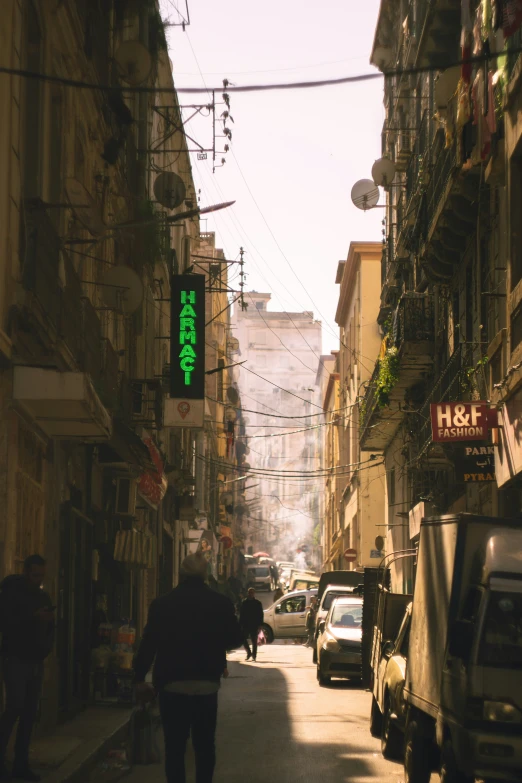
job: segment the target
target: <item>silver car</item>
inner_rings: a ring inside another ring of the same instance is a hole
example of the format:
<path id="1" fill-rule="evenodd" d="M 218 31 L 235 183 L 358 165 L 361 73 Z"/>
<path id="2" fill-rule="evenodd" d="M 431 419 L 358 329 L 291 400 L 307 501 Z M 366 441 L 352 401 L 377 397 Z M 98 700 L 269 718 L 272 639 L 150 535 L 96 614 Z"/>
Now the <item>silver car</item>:
<path id="1" fill-rule="evenodd" d="M 306 623 L 306 617 L 310 604 L 310 599 L 317 594 L 317 590 L 308 590 L 289 593 L 268 608 L 264 610 L 264 622 L 262 628 L 269 644 L 275 639 L 284 638 L 303 638 L 307 636 Z"/>
<path id="2" fill-rule="evenodd" d="M 360 679 L 362 674 L 362 656 L 361 651 L 362 629 L 362 598 L 356 597 L 339 597 L 334 600 L 326 618 L 319 623 L 319 634 L 317 642 L 317 675 L 320 685 L 327 685 L 333 677 Z"/>

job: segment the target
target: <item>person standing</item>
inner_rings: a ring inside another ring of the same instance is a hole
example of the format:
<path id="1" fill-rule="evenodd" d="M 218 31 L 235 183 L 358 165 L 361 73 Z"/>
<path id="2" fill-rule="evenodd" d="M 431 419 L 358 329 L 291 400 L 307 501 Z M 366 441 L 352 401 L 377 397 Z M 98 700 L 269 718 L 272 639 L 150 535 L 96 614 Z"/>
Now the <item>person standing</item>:
<path id="1" fill-rule="evenodd" d="M 37 553 L 25 559 L 23 575 L 11 575 L 0 582 L 0 628 L 2 632 L 2 645 L 1 650 L 3 677 L 5 689 L 5 709 L 0 718 L 0 780 L 10 779 L 5 763 L 6 750 L 15 725 L 18 720 L 14 764 L 12 774 L 15 779 L 26 781 L 39 781 L 41 777 L 29 768 L 29 750 L 33 727 L 36 719 L 43 677 L 43 662 L 53 648 L 55 623 L 52 602 L 48 593 L 41 588 L 45 577 L 46 561 Z"/>
<path id="2" fill-rule="evenodd" d="M 317 615 L 317 597 L 312 597 L 310 601 L 310 605 L 309 610 L 307 614 L 306 621 L 306 627 L 308 635 L 306 646 L 309 647 L 313 647 L 314 643 L 316 621 Z"/>
<path id="3" fill-rule="evenodd" d="M 273 598 L 273 602 L 275 603 L 280 600 L 284 597 L 284 590 L 280 587 L 278 587 L 274 593 Z"/>
<path id="4" fill-rule="evenodd" d="M 244 638 L 244 646 L 247 653 L 247 661 L 252 658 L 255 662 L 257 656 L 258 638 L 259 631 L 264 619 L 264 612 L 261 602 L 255 598 L 255 589 L 251 587 L 248 591 L 248 596 L 241 606 L 240 615 L 240 623 Z M 252 649 L 249 647 L 248 640 L 249 635 L 252 642 Z"/>
<path id="5" fill-rule="evenodd" d="M 136 698 L 142 702 L 150 700 L 158 691 L 160 711 L 165 741 L 165 767 L 167 783 L 185 783 L 185 754 L 187 739 L 191 736 L 195 754 L 197 783 L 211 783 L 215 765 L 215 736 L 217 717 L 218 695 L 222 675 L 227 676 L 226 652 L 242 645 L 242 635 L 231 601 L 225 596 L 210 589 L 205 583 L 208 570 L 207 560 L 199 553 L 187 557 L 182 564 L 180 585 L 166 595 L 154 600 L 150 606 L 147 625 L 134 660 Z M 153 685 L 145 684 L 145 678 L 154 661 Z"/>

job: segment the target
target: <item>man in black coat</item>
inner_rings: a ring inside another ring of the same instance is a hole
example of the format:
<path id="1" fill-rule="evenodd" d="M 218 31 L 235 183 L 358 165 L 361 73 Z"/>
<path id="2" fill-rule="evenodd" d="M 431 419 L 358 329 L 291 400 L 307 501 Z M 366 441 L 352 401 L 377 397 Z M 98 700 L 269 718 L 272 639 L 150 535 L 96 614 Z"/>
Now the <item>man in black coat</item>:
<path id="1" fill-rule="evenodd" d="M 191 734 L 196 760 L 196 774 L 198 783 L 211 783 L 215 764 L 215 736 L 220 679 L 226 669 L 226 652 L 241 645 L 243 639 L 231 600 L 205 585 L 208 563 L 202 555 L 189 555 L 182 564 L 182 581 L 176 589 L 151 603 L 147 623 L 134 663 L 137 697 L 144 701 L 154 696 L 154 689 L 159 691 L 159 704 L 164 733 L 167 783 L 185 783 L 185 753 L 187 740 Z M 144 682 L 154 660 L 153 688 Z"/>
<path id="2" fill-rule="evenodd" d="M 244 646 L 247 653 L 247 661 L 252 658 L 255 662 L 257 656 L 258 638 L 259 631 L 264 619 L 264 612 L 261 602 L 255 598 L 255 591 L 253 587 L 248 590 L 248 598 L 242 602 L 240 613 L 240 623 L 244 638 Z M 252 643 L 252 648 L 251 650 L 247 640 L 250 635 Z"/>
<path id="3" fill-rule="evenodd" d="M 2 632 L 2 666 L 5 689 L 5 709 L 0 718 L 0 780 L 10 779 L 5 766 L 5 753 L 15 725 L 18 720 L 13 773 L 15 779 L 29 781 L 39 781 L 40 777 L 29 768 L 29 750 L 33 726 L 36 719 L 43 677 L 43 662 L 52 650 L 54 639 L 54 608 L 49 594 L 41 589 L 45 574 L 45 561 L 40 555 L 32 555 L 25 560 L 23 575 L 13 575 L 5 578 L 0 585 L 0 628 Z"/>

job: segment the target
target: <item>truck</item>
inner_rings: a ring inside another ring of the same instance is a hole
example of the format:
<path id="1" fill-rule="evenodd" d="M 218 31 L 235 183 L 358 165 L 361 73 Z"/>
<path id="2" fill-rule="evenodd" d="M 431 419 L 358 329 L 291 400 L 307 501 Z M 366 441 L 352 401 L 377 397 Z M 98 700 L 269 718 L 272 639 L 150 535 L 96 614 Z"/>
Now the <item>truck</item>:
<path id="1" fill-rule="evenodd" d="M 404 689 L 406 715 L 404 751 L 405 783 L 429 783 L 432 771 L 439 769 L 442 783 L 471 783 L 477 778 L 486 781 L 520 781 L 522 777 L 522 521 L 461 514 L 424 518 L 421 522 Z"/>

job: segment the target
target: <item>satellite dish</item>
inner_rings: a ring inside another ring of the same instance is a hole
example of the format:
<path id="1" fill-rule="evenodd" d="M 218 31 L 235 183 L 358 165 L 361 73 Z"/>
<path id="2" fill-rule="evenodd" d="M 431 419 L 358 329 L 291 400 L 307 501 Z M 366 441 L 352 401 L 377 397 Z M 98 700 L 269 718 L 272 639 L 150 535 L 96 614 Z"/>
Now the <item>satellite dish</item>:
<path id="1" fill-rule="evenodd" d="M 379 200 L 380 193 L 378 188 L 372 180 L 362 179 L 355 183 L 351 192 L 351 198 L 354 205 L 359 209 L 366 211 L 376 206 Z"/>
<path id="2" fill-rule="evenodd" d="M 184 202 L 186 195 L 186 187 L 181 177 L 173 172 L 164 172 L 159 174 L 154 183 L 153 190 L 157 201 L 162 205 L 171 210 L 179 206 Z"/>
<path id="3" fill-rule="evenodd" d="M 226 393 L 228 401 L 234 405 L 238 405 L 237 404 L 239 400 L 239 395 L 236 389 L 236 388 L 232 387 L 232 386 L 228 388 Z"/>
<path id="4" fill-rule="evenodd" d="M 248 471 L 251 469 L 251 465 L 248 463 L 246 462 L 240 465 L 240 469 L 243 471 Z"/>
<path id="5" fill-rule="evenodd" d="M 130 268 L 126 266 L 113 266 L 104 275 L 102 287 L 102 294 L 105 304 L 110 308 L 121 312 L 127 316 L 133 313 L 141 306 L 143 299 L 143 285 L 137 274 Z"/>
<path id="6" fill-rule="evenodd" d="M 239 349 L 239 340 L 235 337 L 230 337 L 228 340 L 228 346 L 231 353 L 237 352 Z"/>
<path id="7" fill-rule="evenodd" d="M 386 157 L 383 157 L 375 161 L 372 168 L 372 176 L 374 184 L 385 188 L 389 187 L 393 181 L 396 173 L 396 167 L 393 161 Z"/>
<path id="8" fill-rule="evenodd" d="M 230 406 L 226 408 L 225 413 L 225 418 L 227 422 L 235 422 L 237 418 L 237 414 L 236 410 L 232 407 L 230 407 Z"/>
<path id="9" fill-rule="evenodd" d="M 105 232 L 106 228 L 98 205 L 83 184 L 74 178 L 67 178 L 64 185 L 66 197 L 78 221 L 94 236 L 100 236 Z"/>
<path id="10" fill-rule="evenodd" d="M 138 41 L 126 41 L 121 44 L 115 54 L 115 61 L 117 65 L 119 77 L 128 84 L 136 87 L 146 81 L 150 73 L 152 66 L 152 62 L 151 55 L 143 44 Z"/>
<path id="11" fill-rule="evenodd" d="M 455 93 L 457 88 L 461 73 L 461 69 L 459 65 L 448 69 L 442 72 L 435 83 L 434 92 L 435 104 L 439 109 L 443 109 L 447 107 L 448 103 Z"/>

